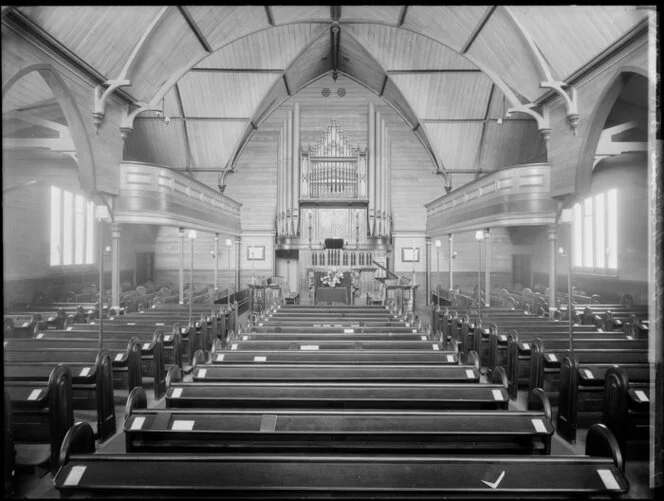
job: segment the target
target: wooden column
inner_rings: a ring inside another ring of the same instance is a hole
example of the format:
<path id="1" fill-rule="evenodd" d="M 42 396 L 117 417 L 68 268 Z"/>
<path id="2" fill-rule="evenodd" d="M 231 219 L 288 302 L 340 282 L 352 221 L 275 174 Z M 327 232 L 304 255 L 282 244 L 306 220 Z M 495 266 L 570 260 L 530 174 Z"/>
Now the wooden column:
<path id="1" fill-rule="evenodd" d="M 385 185 L 386 194 L 385 199 L 386 223 L 385 235 L 388 236 L 391 234 L 391 139 L 388 133 L 387 137 L 386 154 Z"/>
<path id="2" fill-rule="evenodd" d="M 449 265 L 449 289 L 453 289 L 453 258 L 454 260 L 453 251 L 454 253 L 453 244 L 453 234 L 449 233 L 448 236 L 448 245 L 449 255 L 448 259 Z"/>
<path id="3" fill-rule="evenodd" d="M 376 159 L 375 136 L 375 112 L 373 103 L 369 103 L 368 132 L 368 179 L 367 188 L 369 203 L 369 234 L 373 236 L 375 228 L 375 192 L 374 188 L 376 180 Z"/>
<path id="4" fill-rule="evenodd" d="M 283 144 L 283 129 L 279 135 L 279 139 L 277 153 L 277 195 L 276 218 L 276 230 L 277 236 L 281 234 L 281 222 L 282 202 L 282 198 L 283 186 L 281 176 L 283 164 L 282 160 Z"/>
<path id="5" fill-rule="evenodd" d="M 299 152 L 300 148 L 300 106 L 298 102 L 294 103 L 292 134 L 292 170 L 293 174 L 292 201 L 292 211 L 293 233 L 296 236 L 299 232 L 299 201 L 300 195 L 299 191 L 300 185 L 300 156 Z"/>
<path id="6" fill-rule="evenodd" d="M 184 279 L 183 275 L 184 259 L 184 239 L 185 237 L 184 232 L 184 228 L 180 227 L 179 230 L 179 287 L 179 304 L 184 304 Z"/>
<path id="7" fill-rule="evenodd" d="M 293 112 L 291 109 L 288 113 L 287 124 L 287 136 L 286 141 L 287 153 L 286 164 L 287 176 L 286 180 L 287 186 L 286 212 L 287 216 L 286 223 L 286 235 L 292 235 L 293 195 L 293 146 L 292 142 L 293 130 Z"/>
<path id="8" fill-rule="evenodd" d="M 120 252 L 120 225 L 117 223 L 110 223 L 111 237 L 112 266 L 111 275 L 111 304 L 109 310 L 110 315 L 110 308 L 114 308 L 119 316 L 120 308 Z"/>
<path id="9" fill-rule="evenodd" d="M 376 149 L 376 181 L 374 186 L 375 200 L 375 235 L 381 235 L 381 212 L 382 210 L 380 194 L 381 195 L 380 189 L 382 180 L 382 118 L 380 112 L 376 111 L 376 121 L 375 125 L 376 133 L 375 145 Z"/>
<path id="10" fill-rule="evenodd" d="M 382 229 L 382 235 L 387 235 L 387 193 L 386 189 L 387 185 L 387 173 L 388 165 L 387 154 L 388 150 L 387 146 L 388 136 L 387 124 L 383 118 L 383 135 L 381 143 L 382 149 L 382 158 L 381 191 L 381 207 Z"/>
<path id="11" fill-rule="evenodd" d="M 236 294 L 240 289 L 240 278 L 241 256 L 241 237 L 235 237 L 236 255 L 236 261 L 235 280 L 235 284 Z"/>
<path id="12" fill-rule="evenodd" d="M 219 250 L 218 246 L 219 240 L 219 234 L 215 232 L 214 237 L 214 290 L 217 291 L 218 289 L 218 258 Z"/>
<path id="13" fill-rule="evenodd" d="M 425 253 L 426 265 L 425 284 L 426 294 L 425 304 L 427 307 L 430 303 L 431 289 L 431 238 L 427 236 L 425 240 L 426 254 Z"/>
<path id="14" fill-rule="evenodd" d="M 490 246 L 490 229 L 486 228 L 484 236 L 485 246 L 485 306 L 489 307 L 490 305 Z"/>
<path id="15" fill-rule="evenodd" d="M 557 242 L 557 225 L 548 225 L 548 235 L 550 251 L 549 270 L 549 317 L 553 319 L 556 307 L 556 292 L 557 270 L 558 240 Z"/>
<path id="16" fill-rule="evenodd" d="M 282 147 L 281 154 L 281 190 L 280 197 L 281 207 L 280 211 L 281 219 L 280 231 L 281 235 L 286 235 L 286 202 L 288 193 L 287 182 L 287 123 L 286 119 L 283 123 L 281 143 Z"/>

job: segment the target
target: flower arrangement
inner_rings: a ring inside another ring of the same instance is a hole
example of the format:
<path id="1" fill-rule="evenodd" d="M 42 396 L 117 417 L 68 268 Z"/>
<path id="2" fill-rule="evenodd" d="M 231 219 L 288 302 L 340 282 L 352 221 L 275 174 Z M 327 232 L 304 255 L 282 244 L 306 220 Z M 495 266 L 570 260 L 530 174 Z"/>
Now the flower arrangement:
<path id="1" fill-rule="evenodd" d="M 330 269 L 325 275 L 321 276 L 321 282 L 322 284 L 330 287 L 334 287 L 343 280 L 343 273 L 335 269 Z"/>

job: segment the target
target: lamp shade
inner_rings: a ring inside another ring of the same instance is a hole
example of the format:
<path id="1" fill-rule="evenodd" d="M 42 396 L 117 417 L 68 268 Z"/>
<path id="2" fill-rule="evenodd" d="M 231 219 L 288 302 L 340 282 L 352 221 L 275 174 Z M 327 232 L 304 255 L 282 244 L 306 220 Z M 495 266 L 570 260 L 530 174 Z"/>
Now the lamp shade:
<path id="1" fill-rule="evenodd" d="M 567 208 L 562 210 L 559 220 L 559 223 L 564 224 L 571 224 L 573 221 L 573 212 L 574 214 L 573 208 Z"/>
<path id="2" fill-rule="evenodd" d="M 226 241 L 225 242 L 226 246 L 230 247 L 232 244 L 232 240 L 228 238 L 224 240 Z"/>
<path id="3" fill-rule="evenodd" d="M 196 230 L 189 230 L 188 235 L 189 238 L 193 240 L 196 239 L 197 235 L 197 234 Z"/>
<path id="4" fill-rule="evenodd" d="M 95 218 L 98 220 L 106 220 L 110 219 L 110 214 L 107 206 L 105 205 L 96 205 L 95 208 Z"/>
<path id="5" fill-rule="evenodd" d="M 435 240 L 435 246 L 436 248 L 440 248 L 442 245 L 442 244 L 441 240 Z"/>
<path id="6" fill-rule="evenodd" d="M 475 232 L 475 240 L 478 241 L 482 241 L 484 238 L 484 232 L 481 230 L 479 230 Z"/>

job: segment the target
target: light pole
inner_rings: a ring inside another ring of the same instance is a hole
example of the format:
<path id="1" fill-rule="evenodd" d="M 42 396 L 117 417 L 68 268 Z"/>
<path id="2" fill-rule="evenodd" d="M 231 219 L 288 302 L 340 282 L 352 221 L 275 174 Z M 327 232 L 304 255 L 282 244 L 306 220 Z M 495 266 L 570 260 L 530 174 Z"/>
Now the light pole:
<path id="1" fill-rule="evenodd" d="M 438 281 L 437 290 L 437 294 L 438 298 L 437 303 L 438 303 L 438 307 L 440 307 L 440 271 L 440 253 L 442 244 L 441 240 L 437 239 L 436 241 L 435 239 L 435 244 L 437 255 L 437 283 Z"/>
<path id="2" fill-rule="evenodd" d="M 478 243 L 478 283 L 477 288 L 478 288 L 477 292 L 478 300 L 478 318 L 481 319 L 481 245 L 484 238 L 484 233 L 481 229 L 475 232 L 475 239 Z"/>
<path id="3" fill-rule="evenodd" d="M 194 258 L 194 241 L 197 236 L 196 230 L 189 230 L 188 235 L 191 243 L 190 250 L 191 248 L 190 267 L 190 290 L 189 313 L 189 323 L 191 324 L 192 315 L 193 293 L 193 280 Z"/>
<path id="4" fill-rule="evenodd" d="M 227 247 L 227 253 L 228 259 L 227 268 L 229 273 L 230 273 L 231 267 L 231 254 L 232 240 L 228 238 L 224 240 Z M 227 302 L 227 307 L 229 311 L 230 309 L 230 274 L 229 277 L 228 291 Z"/>
<path id="5" fill-rule="evenodd" d="M 568 239 L 568 250 L 567 254 L 568 264 L 568 317 L 569 345 L 570 356 L 574 354 L 573 349 L 573 338 L 572 291 L 572 285 L 571 281 L 572 271 L 572 267 L 571 230 Z M 571 224 L 573 220 L 573 208 L 567 208 L 562 210 L 559 219 L 559 223 L 566 224 L 571 228 Z M 563 247 L 559 247 L 558 251 L 560 256 L 565 256 Z"/>
<path id="6" fill-rule="evenodd" d="M 105 250 L 103 244 L 103 227 L 101 223 L 110 219 L 110 214 L 107 205 L 97 205 L 95 208 L 95 218 L 99 221 L 98 230 L 99 269 L 98 309 L 99 313 L 99 328 L 98 332 L 99 342 L 99 350 L 103 349 L 103 268 L 104 252 Z"/>

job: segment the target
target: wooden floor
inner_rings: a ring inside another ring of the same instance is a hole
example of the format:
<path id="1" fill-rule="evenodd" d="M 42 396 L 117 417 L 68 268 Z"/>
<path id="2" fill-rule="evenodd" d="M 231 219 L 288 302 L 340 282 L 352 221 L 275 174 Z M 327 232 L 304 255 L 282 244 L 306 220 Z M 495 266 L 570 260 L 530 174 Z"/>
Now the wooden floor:
<path id="1" fill-rule="evenodd" d="M 38 471 L 21 473 L 20 477 L 19 496 L 30 499 L 47 498 L 59 498 L 59 492 L 54 488 L 52 477 L 47 469 L 39 469 Z M 630 490 L 619 499 L 654 499 L 653 493 L 649 488 L 649 461 L 627 461 L 625 474 L 630 484 Z M 121 429 L 124 418 L 124 404 L 120 398 L 116 398 L 116 416 L 119 432 L 102 444 L 98 444 L 98 450 L 110 453 L 125 452 L 125 442 L 124 433 Z M 555 433 L 552 439 L 551 455 L 559 454 L 582 455 L 585 449 L 585 437 L 587 430 L 579 429 L 576 444 L 570 444 Z M 148 398 L 148 408 L 165 408 L 165 397 L 155 401 L 151 382 L 146 381 L 146 391 Z M 509 408 L 516 410 L 527 410 L 526 402 L 527 394 L 526 390 L 519 390 L 516 401 L 510 401 Z M 419 314 L 423 325 L 430 325 L 430 314 L 424 307 L 420 309 Z M 239 319 L 240 324 L 246 324 L 248 314 L 244 313 Z M 311 304 L 306 296 L 301 299 L 301 304 Z M 89 421 L 96 419 L 94 411 L 90 411 Z M 184 381 L 191 381 L 191 375 L 184 375 Z M 484 375 L 480 381 L 485 382 Z M 553 422 L 555 423 L 555 410 Z"/>

